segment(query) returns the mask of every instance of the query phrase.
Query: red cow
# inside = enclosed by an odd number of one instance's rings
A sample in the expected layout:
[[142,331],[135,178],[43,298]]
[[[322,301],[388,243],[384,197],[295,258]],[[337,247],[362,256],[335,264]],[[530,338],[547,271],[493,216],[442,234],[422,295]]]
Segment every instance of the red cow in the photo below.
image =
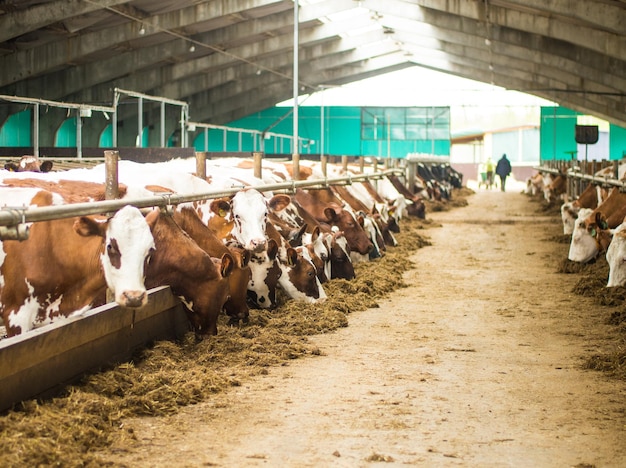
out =
[[328,189],[310,189],[306,191],[298,189],[295,194],[296,201],[305,209],[310,212],[317,221],[330,224],[332,226],[337,226],[339,230],[343,231],[351,251],[363,255],[368,255],[373,248],[373,244],[368,237],[363,228],[363,224],[364,220],[362,216],[357,217],[349,211],[342,208],[340,200]]
[[[0,243],[0,311],[9,336],[16,335],[63,317],[79,314],[89,309],[103,296],[107,287],[113,292],[116,302],[125,307],[137,308],[146,304],[147,296],[144,281],[144,266],[156,248],[151,230],[158,219],[158,211],[154,211],[146,218],[134,207],[127,206],[108,219],[86,216],[34,223],[31,227],[28,239],[24,241],[7,240]],[[4,204],[16,205],[14,196],[18,190],[25,204],[40,206],[65,203],[61,196],[38,189],[18,189],[2,188],[0,194]]]

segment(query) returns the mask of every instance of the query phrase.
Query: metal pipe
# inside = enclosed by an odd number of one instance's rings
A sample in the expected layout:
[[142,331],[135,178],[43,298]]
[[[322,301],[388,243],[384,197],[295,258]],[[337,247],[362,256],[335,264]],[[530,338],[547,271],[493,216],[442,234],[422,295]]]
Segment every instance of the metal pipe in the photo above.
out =
[[[80,216],[114,212],[128,205],[132,205],[138,208],[160,207],[203,200],[230,196],[240,191],[244,186],[242,186],[196,194],[185,195],[177,194],[169,194],[135,199],[119,200],[108,200],[97,202],[89,202],[41,207],[8,207],[0,208],[0,226],[12,226],[22,223],[43,221]],[[399,168],[375,173],[334,178],[312,179],[260,185],[251,187],[261,192],[286,190],[291,191],[298,187],[326,187],[331,184],[358,182],[372,179],[377,180],[392,174],[400,175],[402,172]]]

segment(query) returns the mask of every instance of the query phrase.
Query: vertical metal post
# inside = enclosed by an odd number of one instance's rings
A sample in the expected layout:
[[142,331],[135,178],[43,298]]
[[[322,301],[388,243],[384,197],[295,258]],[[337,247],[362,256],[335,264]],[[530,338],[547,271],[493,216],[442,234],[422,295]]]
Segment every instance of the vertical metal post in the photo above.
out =
[[344,173],[346,173],[348,168],[348,156],[344,155],[342,155],[341,159],[342,165],[342,169]]
[[205,151],[207,151],[208,153],[209,147],[209,128],[207,127],[205,127],[204,134]]
[[323,100],[323,89],[322,91],[321,97],[322,103],[321,101],[320,130],[320,158],[324,155],[325,151],[325,134],[324,136],[325,128],[325,112]]
[[413,193],[413,188],[416,172],[416,163],[414,162],[410,162],[409,160],[407,169],[407,179],[405,182],[405,184],[408,190],[412,193]]
[[112,150],[104,150],[105,162],[105,177],[106,181],[105,194],[105,199],[110,200],[119,198],[118,173],[118,162],[119,152]]
[[161,148],[166,146],[165,139],[165,103],[161,101],[160,106],[160,144]]
[[299,77],[299,1],[295,0],[294,3],[294,20],[293,61],[293,144],[292,162],[293,166],[293,179],[298,181],[299,171],[299,155],[298,140],[299,132],[298,125],[299,117],[298,113]]
[[81,110],[77,108],[76,127],[76,136],[77,154],[77,158],[82,158],[82,123]]
[[321,167],[324,177],[327,177],[327,172],[328,156],[326,155],[322,155],[321,158]]
[[35,103],[33,111],[33,139],[34,155],[38,157],[39,155],[39,111],[40,107],[39,103]]
[[188,105],[181,106],[180,127],[181,136],[180,141],[180,146],[181,148],[189,146],[188,145],[187,123],[188,117]]
[[138,133],[136,141],[136,147],[142,147],[142,143],[143,123],[143,98],[139,96],[138,101]]
[[364,157],[362,156],[360,157],[359,158],[359,171],[360,173],[364,173]]

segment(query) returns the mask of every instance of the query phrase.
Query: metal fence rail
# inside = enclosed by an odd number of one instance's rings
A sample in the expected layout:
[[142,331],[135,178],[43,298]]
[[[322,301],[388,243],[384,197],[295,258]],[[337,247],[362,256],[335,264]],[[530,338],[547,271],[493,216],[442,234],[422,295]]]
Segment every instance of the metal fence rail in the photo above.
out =
[[43,207],[1,207],[0,212],[0,226],[15,226],[26,223],[95,214],[115,212],[128,205],[132,205],[138,208],[159,207],[166,207],[177,204],[229,196],[234,194],[246,187],[253,188],[261,192],[274,191],[293,191],[297,188],[308,187],[327,187],[332,184],[344,184],[348,185],[354,182],[382,179],[388,175],[401,175],[405,172],[400,169],[389,169],[373,173],[332,178],[312,179],[254,186],[240,186],[227,189],[223,189],[197,194],[183,194],[171,193],[150,197],[119,200],[110,200]]

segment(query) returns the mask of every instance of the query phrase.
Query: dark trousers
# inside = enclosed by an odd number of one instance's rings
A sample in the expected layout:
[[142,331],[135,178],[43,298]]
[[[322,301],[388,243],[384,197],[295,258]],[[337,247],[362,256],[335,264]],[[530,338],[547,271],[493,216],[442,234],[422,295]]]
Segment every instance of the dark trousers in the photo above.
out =
[[499,175],[500,181],[501,181],[500,185],[501,187],[501,191],[505,191],[505,185],[507,176],[505,175],[506,176]]

